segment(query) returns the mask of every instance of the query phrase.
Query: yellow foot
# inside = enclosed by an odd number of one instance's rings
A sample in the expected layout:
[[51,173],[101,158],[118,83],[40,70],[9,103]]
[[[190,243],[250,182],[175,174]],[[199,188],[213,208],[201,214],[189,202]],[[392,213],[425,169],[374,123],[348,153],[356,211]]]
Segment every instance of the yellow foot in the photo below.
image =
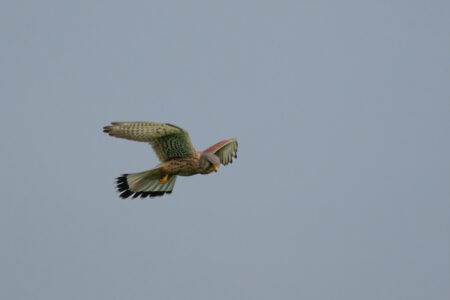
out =
[[167,173],[164,177],[159,180],[159,183],[162,184],[164,183],[168,180],[169,176]]

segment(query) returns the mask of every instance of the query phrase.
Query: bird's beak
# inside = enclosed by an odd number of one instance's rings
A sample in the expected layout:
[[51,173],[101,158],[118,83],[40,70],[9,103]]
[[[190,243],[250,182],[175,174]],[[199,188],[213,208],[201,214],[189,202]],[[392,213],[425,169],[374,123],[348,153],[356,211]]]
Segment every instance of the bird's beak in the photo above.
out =
[[219,170],[219,165],[214,165],[214,167],[213,167],[215,172],[217,172],[218,168]]

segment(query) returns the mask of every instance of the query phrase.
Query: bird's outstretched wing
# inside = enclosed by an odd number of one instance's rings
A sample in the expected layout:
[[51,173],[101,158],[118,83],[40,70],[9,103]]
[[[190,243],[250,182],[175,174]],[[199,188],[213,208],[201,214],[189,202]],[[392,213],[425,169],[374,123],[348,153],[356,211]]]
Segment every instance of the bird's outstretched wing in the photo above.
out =
[[112,122],[110,126],[104,126],[104,132],[112,136],[136,141],[147,142],[151,144],[159,159],[163,162],[175,158],[181,158],[194,157],[196,153],[189,136],[188,132],[181,128],[167,123],[145,122]]
[[213,153],[219,157],[220,161],[223,165],[227,165],[228,163],[232,163],[232,157],[237,158],[237,154],[238,144],[236,139],[233,138],[231,139],[224,140],[212,146],[205,150],[203,151],[206,152]]

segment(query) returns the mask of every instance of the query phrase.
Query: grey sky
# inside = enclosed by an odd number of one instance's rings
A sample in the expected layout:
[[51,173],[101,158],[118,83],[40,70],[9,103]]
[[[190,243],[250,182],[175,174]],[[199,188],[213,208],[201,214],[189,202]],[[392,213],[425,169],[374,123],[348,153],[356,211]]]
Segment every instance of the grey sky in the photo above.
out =
[[[450,3],[446,1],[1,1],[0,8],[0,130],[1,136],[0,299],[429,299],[450,299]],[[224,138],[237,137],[240,146],[236,162],[209,176],[179,177],[172,195],[157,199],[120,201],[112,183],[120,173],[143,171],[159,163],[149,145],[109,137],[100,130],[111,121],[166,121],[187,129],[199,151]]]

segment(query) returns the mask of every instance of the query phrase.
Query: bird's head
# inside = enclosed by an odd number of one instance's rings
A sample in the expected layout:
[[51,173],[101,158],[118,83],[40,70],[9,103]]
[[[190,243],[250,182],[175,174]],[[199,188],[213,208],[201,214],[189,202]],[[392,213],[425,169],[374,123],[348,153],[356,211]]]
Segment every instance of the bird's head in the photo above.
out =
[[202,169],[207,173],[214,171],[218,172],[217,171],[220,165],[220,159],[214,154],[206,152],[203,152],[200,157],[199,161],[199,165],[201,169]]

